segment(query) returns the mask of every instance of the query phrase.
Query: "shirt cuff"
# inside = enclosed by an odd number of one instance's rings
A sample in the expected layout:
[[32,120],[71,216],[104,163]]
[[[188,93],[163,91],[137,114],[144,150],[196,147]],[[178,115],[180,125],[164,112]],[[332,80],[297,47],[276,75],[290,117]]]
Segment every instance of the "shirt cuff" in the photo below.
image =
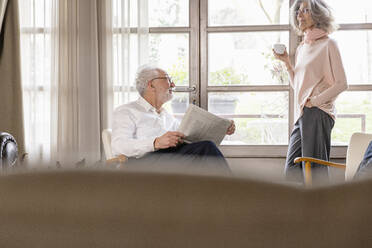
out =
[[148,141],[146,141],[145,145],[146,149],[148,152],[152,152],[155,151],[154,144],[154,140],[155,142],[156,137],[152,138],[149,138]]
[[150,138],[143,140],[137,144],[139,149],[135,151],[137,155],[134,157],[138,158],[140,158],[142,157],[146,154],[154,151],[154,147],[153,143],[155,138]]

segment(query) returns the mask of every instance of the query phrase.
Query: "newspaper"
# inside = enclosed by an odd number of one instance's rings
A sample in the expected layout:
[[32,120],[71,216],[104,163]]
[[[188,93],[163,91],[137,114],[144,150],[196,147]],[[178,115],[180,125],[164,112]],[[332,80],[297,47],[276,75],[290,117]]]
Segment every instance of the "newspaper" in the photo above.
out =
[[231,124],[230,120],[219,117],[200,108],[192,104],[191,104],[187,110],[185,114],[179,127],[178,131],[183,133],[185,136],[185,143],[189,143],[194,142],[208,140],[213,141],[217,146],[221,143],[225,136],[226,132],[228,128]]

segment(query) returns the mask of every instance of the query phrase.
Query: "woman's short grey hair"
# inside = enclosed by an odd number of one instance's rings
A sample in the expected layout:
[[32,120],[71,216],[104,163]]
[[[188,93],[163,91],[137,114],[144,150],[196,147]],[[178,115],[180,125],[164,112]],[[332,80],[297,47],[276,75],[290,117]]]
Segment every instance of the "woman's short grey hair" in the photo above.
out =
[[138,92],[141,96],[144,96],[145,90],[149,81],[159,76],[159,72],[164,70],[161,70],[163,69],[150,65],[144,65],[140,67],[139,67],[137,71],[135,80],[136,84],[136,88]]
[[291,10],[291,24],[294,29],[299,35],[303,35],[303,32],[300,30],[298,21],[297,20],[297,11],[299,10],[300,6],[303,2],[308,2],[308,8],[310,9],[310,13],[314,22],[316,27],[325,31],[330,34],[338,29],[338,25],[336,24],[333,16],[331,7],[323,0],[296,0],[294,4],[292,5]]

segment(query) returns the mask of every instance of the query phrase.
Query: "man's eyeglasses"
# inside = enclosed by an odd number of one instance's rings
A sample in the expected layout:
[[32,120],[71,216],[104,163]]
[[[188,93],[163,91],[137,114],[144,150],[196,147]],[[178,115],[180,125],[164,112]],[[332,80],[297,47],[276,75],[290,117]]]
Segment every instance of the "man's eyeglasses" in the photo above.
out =
[[156,77],[158,78],[154,78],[151,80],[149,81],[151,82],[157,79],[167,79],[167,80],[170,86],[173,82],[173,80],[169,77]]
[[309,8],[303,8],[305,9],[300,10],[302,9],[298,9],[296,12],[296,16],[298,16],[300,13],[305,14],[310,14],[310,12],[311,12]]

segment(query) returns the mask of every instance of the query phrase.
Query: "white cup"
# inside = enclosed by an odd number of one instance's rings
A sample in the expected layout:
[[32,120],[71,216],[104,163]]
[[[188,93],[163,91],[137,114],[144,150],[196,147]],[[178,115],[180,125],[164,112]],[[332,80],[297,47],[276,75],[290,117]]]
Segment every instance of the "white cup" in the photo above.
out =
[[286,50],[286,46],[284,44],[280,44],[278,43],[273,45],[273,50],[274,48],[275,53],[280,54],[284,54],[285,50]]

